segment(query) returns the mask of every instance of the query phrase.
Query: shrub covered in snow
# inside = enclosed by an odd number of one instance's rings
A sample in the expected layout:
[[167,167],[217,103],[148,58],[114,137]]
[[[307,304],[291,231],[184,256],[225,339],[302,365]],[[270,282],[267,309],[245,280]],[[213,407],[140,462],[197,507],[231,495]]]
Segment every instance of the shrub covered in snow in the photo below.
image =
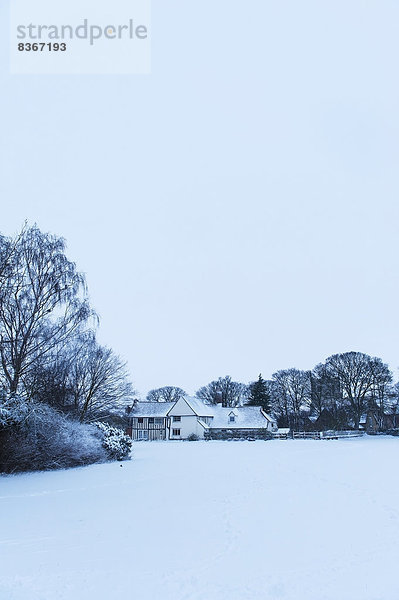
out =
[[102,422],[96,422],[95,424],[102,434],[102,444],[110,459],[122,460],[129,457],[131,451],[132,443],[131,438],[122,431],[122,430]]
[[110,460],[122,460],[129,456],[131,449],[131,440],[122,430],[104,423],[82,424],[69,418],[52,407],[45,404],[14,396],[9,398],[0,397],[0,472],[8,473],[31,470],[44,470],[80,466]]
[[22,398],[15,394],[7,397],[4,392],[0,392],[0,427],[5,427],[22,424],[27,417],[29,413],[28,403]]
[[0,471],[8,473],[31,470],[42,470],[71,467],[106,461],[108,456],[103,447],[101,438],[94,426],[81,424],[68,418],[49,406],[34,402],[19,401],[17,406],[12,403],[7,405],[2,404],[2,420],[0,426]]

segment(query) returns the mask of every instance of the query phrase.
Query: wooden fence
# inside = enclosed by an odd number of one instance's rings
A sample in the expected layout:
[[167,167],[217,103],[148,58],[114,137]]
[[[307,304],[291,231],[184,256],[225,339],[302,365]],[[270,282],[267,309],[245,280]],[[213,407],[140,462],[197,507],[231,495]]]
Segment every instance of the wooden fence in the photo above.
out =
[[277,432],[273,434],[273,439],[302,439],[325,440],[340,439],[358,437],[363,436],[365,432],[359,431],[334,431],[331,430],[327,431],[314,432],[296,431],[288,433],[279,433]]

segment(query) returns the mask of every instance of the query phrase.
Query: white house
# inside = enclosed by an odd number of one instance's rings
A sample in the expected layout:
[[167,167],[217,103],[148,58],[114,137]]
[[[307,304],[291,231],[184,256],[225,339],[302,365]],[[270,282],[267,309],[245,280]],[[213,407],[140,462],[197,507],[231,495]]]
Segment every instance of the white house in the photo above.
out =
[[264,432],[274,433],[278,430],[276,421],[259,406],[246,406],[231,408],[218,405],[207,405],[197,398],[185,397],[174,403],[160,403],[140,402],[136,404],[130,416],[129,432],[134,440],[154,440],[158,439],[183,440],[191,436],[195,436],[200,439],[213,439],[231,437],[265,437]]
[[210,422],[213,417],[213,409],[198,399],[197,398],[180,398],[168,412],[168,416],[170,420],[169,427],[169,439],[186,439],[191,435],[197,435],[200,439],[204,437],[204,424]]

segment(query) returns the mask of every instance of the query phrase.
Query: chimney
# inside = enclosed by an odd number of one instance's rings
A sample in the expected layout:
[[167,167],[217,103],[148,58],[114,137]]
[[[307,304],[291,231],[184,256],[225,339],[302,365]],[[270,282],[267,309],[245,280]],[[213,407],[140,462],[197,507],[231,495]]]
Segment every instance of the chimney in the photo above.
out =
[[216,404],[219,406],[221,406],[223,403],[222,393],[223,392],[220,391],[216,392]]

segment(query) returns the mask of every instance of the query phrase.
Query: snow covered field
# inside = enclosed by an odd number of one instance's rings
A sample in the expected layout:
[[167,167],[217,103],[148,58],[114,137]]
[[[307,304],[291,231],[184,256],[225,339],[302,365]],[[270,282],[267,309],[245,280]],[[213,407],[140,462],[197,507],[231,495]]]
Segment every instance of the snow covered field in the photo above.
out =
[[399,517],[398,438],[366,438],[340,441],[316,441],[143,443],[134,445],[134,459],[130,462],[98,465],[80,469],[0,478],[0,600],[112,600],[121,598],[143,600],[398,600]]

